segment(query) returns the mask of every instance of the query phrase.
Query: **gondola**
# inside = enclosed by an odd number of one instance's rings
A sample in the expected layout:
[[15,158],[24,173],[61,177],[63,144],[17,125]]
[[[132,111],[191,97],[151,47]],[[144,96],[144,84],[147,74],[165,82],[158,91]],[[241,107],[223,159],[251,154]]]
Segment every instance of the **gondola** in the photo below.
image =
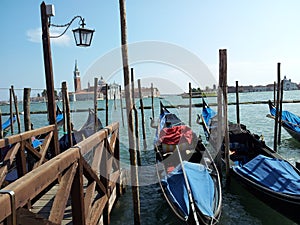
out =
[[[231,177],[235,178],[243,187],[259,199],[283,215],[299,224],[300,222],[300,218],[298,214],[300,211],[300,171],[293,165],[280,156],[280,155],[266,145],[264,141],[257,135],[250,132],[245,125],[239,124],[229,123],[229,138],[230,142],[229,147],[229,165]],[[217,128],[214,124],[214,118],[211,118],[212,124],[206,124],[206,120],[202,120],[203,129],[207,129],[208,126],[210,132],[209,139],[213,144],[216,143],[213,139],[215,138],[214,134]],[[204,114],[206,114],[207,107],[203,107]],[[224,151],[222,151],[223,157],[224,159]]]
[[[72,137],[73,145],[77,144],[78,143],[84,139],[88,138],[90,136],[95,133],[95,114],[93,109],[89,109],[89,112],[88,117],[86,121],[82,127],[78,130],[73,130],[72,133]],[[60,152],[64,151],[69,148],[70,148],[70,143],[69,143],[67,134],[64,134],[59,140]],[[97,124],[96,131],[98,131],[103,128],[103,126],[100,119],[97,116]]]
[[[295,139],[300,142],[300,117],[288,111],[282,111],[281,122],[283,128]],[[276,108],[269,99],[268,103],[270,112],[271,113],[266,116],[274,119],[275,119],[276,113]]]
[[190,224],[217,224],[221,213],[222,193],[219,173],[211,156],[196,134],[187,126],[174,114],[170,112],[160,103],[161,111],[159,124],[156,127],[157,134],[155,138],[156,168],[159,182],[163,195],[167,202],[178,218]]
[[12,121],[10,116],[2,125],[3,136],[5,137],[11,129],[11,122],[14,123],[15,123],[16,119],[16,115],[13,115],[12,119]]

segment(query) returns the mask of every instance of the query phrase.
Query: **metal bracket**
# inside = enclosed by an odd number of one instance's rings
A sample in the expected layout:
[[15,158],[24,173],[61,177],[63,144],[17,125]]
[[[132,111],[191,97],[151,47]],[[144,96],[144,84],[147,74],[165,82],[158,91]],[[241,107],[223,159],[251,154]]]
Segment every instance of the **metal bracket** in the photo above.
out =
[[16,208],[15,199],[15,195],[14,191],[10,190],[0,190],[0,194],[9,194],[11,203],[11,219],[12,225],[17,225],[16,216]]

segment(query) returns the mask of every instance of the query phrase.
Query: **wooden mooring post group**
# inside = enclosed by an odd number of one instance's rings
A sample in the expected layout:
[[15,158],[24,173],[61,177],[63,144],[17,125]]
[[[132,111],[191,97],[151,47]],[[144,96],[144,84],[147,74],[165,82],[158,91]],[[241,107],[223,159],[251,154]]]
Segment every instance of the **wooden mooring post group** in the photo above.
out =
[[[110,213],[115,202],[122,192],[122,173],[120,166],[119,129],[119,123],[113,123],[83,141],[51,159],[46,158],[45,153],[53,136],[55,125],[50,125],[45,127],[15,135],[0,140],[0,149],[9,146],[10,149],[7,154],[4,163],[0,169],[0,180],[3,187],[0,191],[0,224],[67,224],[71,222],[74,224],[110,224]],[[18,172],[19,179],[7,185],[4,185],[5,177],[11,167],[14,163],[14,158],[17,158]],[[40,149],[36,150],[31,147],[31,137],[36,135],[46,134],[45,140]],[[26,170],[26,158],[24,153],[24,149],[35,158],[35,162],[34,169],[30,172]],[[19,157],[14,157],[19,154]]]

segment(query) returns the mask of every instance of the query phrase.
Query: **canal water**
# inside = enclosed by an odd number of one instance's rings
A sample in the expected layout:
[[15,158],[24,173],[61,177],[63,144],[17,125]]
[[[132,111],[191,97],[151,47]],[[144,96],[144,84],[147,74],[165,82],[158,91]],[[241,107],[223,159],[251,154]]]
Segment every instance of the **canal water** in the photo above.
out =
[[[142,165],[139,169],[140,193],[141,224],[146,225],[152,225],[157,224],[168,225],[185,224],[177,219],[175,215],[169,207],[163,197],[156,177],[155,164],[155,157],[153,149],[153,139],[155,135],[155,130],[150,127],[150,118],[152,115],[152,109],[145,109],[146,149],[143,148],[143,141],[140,142]],[[289,225],[295,224],[270,208],[233,182],[229,187],[223,187],[223,198],[222,213],[219,224],[226,225],[272,224]],[[264,136],[266,144],[271,147],[273,146],[273,139],[274,121],[266,117],[269,112],[268,104],[240,104],[240,121],[253,133]],[[123,126],[119,100],[109,100],[109,123],[117,121],[120,125],[121,167],[130,170],[127,129],[126,122],[124,128]],[[131,190],[129,185],[124,193],[116,204],[111,215],[111,225],[128,225],[133,224],[134,217]],[[300,143],[291,138],[289,134],[282,128],[282,143],[279,147],[278,151],[285,158],[293,163],[300,160]],[[179,96],[162,96],[159,98],[154,98],[154,115],[156,120],[159,115],[159,102],[161,101],[166,105],[189,105],[189,99],[183,99]],[[251,93],[240,93],[240,102],[265,101],[273,98],[273,92],[255,92]],[[75,130],[80,128],[87,118],[88,112],[75,112],[71,115]],[[204,139],[203,128],[196,124],[197,114],[201,114],[201,108],[194,107],[192,110],[192,129]],[[31,114],[31,121],[35,128],[41,127],[47,125],[47,114]],[[174,113],[188,125],[189,108],[185,107],[171,108],[169,110]],[[71,102],[71,109],[74,110],[93,108],[93,101],[85,101],[83,102]],[[287,103],[283,105],[283,110],[287,110],[300,115],[300,103]],[[286,91],[284,94],[284,100],[300,100],[300,91]],[[230,121],[236,122],[236,109],[235,105],[228,105],[228,116]],[[31,111],[39,111],[46,110],[46,103],[35,103],[31,105]],[[98,116],[105,126],[105,111],[98,111]],[[151,106],[151,98],[143,98],[144,106]],[[216,97],[210,97],[206,99],[208,104],[217,102]],[[228,94],[228,102],[235,102],[235,94]],[[2,113],[9,112],[9,106],[0,106]],[[105,101],[98,101],[98,108],[105,108]],[[141,116],[138,108],[139,115],[140,131],[140,137],[142,137],[141,120]],[[202,102],[202,99],[192,99],[193,104]],[[139,99],[134,102],[139,108]],[[6,116],[2,116],[2,121],[5,121]],[[22,111],[22,105],[20,105],[18,110]],[[124,118],[126,118],[126,113],[123,109]],[[23,124],[22,117],[21,115],[21,124]],[[216,110],[216,106],[211,108]],[[123,107],[125,103],[123,99]]]

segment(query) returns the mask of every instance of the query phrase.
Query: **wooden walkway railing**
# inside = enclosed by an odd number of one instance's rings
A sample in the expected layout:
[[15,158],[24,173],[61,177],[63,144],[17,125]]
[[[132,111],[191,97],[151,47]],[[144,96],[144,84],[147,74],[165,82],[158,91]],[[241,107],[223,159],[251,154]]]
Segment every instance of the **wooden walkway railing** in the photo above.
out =
[[[0,190],[0,204],[1,208],[0,213],[0,223],[5,224],[62,224],[68,201],[72,202],[71,203],[72,224],[109,224],[110,213],[114,200],[119,196],[120,190],[119,138],[119,123],[113,123],[78,144],[39,166],[4,188]],[[58,186],[48,217],[44,218],[40,215],[33,212],[30,207],[50,189],[55,185]],[[23,141],[18,138],[18,143]]]
[[[7,174],[12,167],[16,167],[17,171],[18,177],[25,175],[28,171],[39,166],[43,163],[47,161],[46,156],[49,145],[51,140],[53,136],[53,132],[55,128],[55,125],[50,125],[45,127],[15,135],[0,139],[0,147],[1,151],[8,151],[4,158],[1,164],[0,171],[0,187],[2,187],[5,180]],[[32,148],[32,138],[40,135],[44,135],[44,140],[42,144],[37,148]],[[25,154],[25,150],[26,150],[28,158]],[[30,156],[32,160],[28,160]]]

